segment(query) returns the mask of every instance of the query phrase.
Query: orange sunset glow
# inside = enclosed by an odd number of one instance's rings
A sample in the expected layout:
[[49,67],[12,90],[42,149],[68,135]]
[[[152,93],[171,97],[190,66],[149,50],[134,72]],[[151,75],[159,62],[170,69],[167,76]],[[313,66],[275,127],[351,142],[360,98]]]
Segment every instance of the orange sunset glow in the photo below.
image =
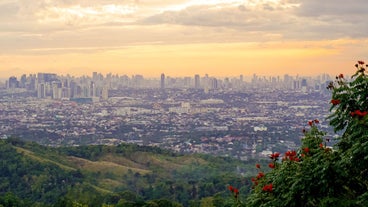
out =
[[368,6],[368,2],[361,0],[352,1],[348,4],[344,1],[290,0],[176,0],[165,1],[161,0],[92,1],[65,1],[59,0],[51,1],[41,0],[36,3],[24,0],[6,0],[0,2],[0,49],[0,78],[40,72],[51,72],[60,74],[89,75],[93,72],[134,75],[141,74],[147,77],[157,77],[162,73],[172,76],[191,76],[195,74],[208,74],[214,76],[232,76],[257,74],[264,75],[281,75],[285,74],[300,75],[351,73],[353,64],[358,60],[366,58],[368,41],[365,21],[368,14],[360,11]]

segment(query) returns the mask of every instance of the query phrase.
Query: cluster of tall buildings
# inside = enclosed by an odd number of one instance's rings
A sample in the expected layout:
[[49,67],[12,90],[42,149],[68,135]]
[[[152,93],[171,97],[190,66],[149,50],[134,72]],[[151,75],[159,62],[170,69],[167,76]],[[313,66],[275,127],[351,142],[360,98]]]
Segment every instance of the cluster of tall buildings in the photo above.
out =
[[99,73],[93,71],[92,76],[73,77],[69,75],[65,76],[61,76],[51,73],[41,73],[28,75],[22,75],[19,80],[14,76],[10,77],[6,83],[6,87],[11,90],[20,89],[37,92],[37,98],[58,99],[101,99],[106,100],[109,96],[109,90],[113,89],[116,90],[126,88],[154,88],[163,90],[173,88],[185,89],[186,88],[199,89],[205,92],[223,90],[237,90],[261,88],[304,91],[305,92],[312,90],[323,90],[331,79],[329,75],[325,74],[315,77],[304,77],[285,75],[282,77],[278,76],[274,77],[259,76],[255,75],[245,78],[241,75],[236,77],[226,78],[220,78],[212,77],[207,74],[203,76],[196,74],[191,77],[170,77],[162,73],[159,79],[155,78],[148,79],[140,75],[134,75],[130,77],[123,75],[123,76],[108,74],[105,76]]
[[[207,73],[204,77],[200,77],[200,75],[196,74],[194,76],[194,80],[190,77],[178,78],[167,77],[162,72],[160,82],[160,87],[161,89],[170,88],[186,88],[203,89],[206,91],[211,90],[215,90],[220,88],[219,85],[219,79],[214,77],[209,77]],[[225,78],[225,81],[228,81],[228,78]]]
[[50,73],[38,73],[37,75],[33,74],[29,75],[22,75],[19,81],[15,76],[11,76],[6,83],[7,89],[13,90],[20,89],[24,89],[28,91],[32,91],[37,92],[37,97],[43,99],[43,98],[52,99],[57,99],[90,98],[97,98],[108,99],[108,88],[104,82],[99,81],[97,76],[92,79],[87,78],[78,80],[69,76],[67,77],[60,77],[56,74]]
[[298,76],[292,76],[285,74],[282,79],[280,76],[269,77],[253,75],[251,80],[251,84],[253,88],[270,87],[277,89],[289,90],[306,92],[311,90],[315,90],[320,91],[325,89],[331,80],[331,76],[327,74],[322,74],[314,77]]

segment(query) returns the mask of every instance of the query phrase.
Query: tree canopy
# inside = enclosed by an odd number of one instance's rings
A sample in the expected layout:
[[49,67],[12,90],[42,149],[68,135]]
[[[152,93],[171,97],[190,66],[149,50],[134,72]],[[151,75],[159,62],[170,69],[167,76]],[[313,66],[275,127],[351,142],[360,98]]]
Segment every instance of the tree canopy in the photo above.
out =
[[[253,184],[253,190],[244,203],[236,199],[236,206],[264,207],[269,206],[307,207],[324,206],[351,206],[358,207],[368,206],[368,82],[368,77],[366,73],[367,66],[361,60],[355,65],[357,72],[350,78],[345,78],[343,74],[336,76],[336,80],[328,84],[327,89],[332,92],[330,115],[327,119],[336,132],[336,140],[319,129],[319,120],[312,120],[308,122],[307,128],[303,130],[302,145],[297,149],[289,151],[284,154],[274,153],[270,156],[270,162],[268,166],[255,165],[259,172],[252,180]],[[263,173],[265,168],[271,168],[271,172]]]

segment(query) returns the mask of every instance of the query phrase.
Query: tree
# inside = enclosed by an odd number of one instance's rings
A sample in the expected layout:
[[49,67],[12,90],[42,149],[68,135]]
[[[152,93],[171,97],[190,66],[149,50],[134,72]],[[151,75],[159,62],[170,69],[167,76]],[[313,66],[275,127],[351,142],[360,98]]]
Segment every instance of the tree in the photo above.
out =
[[336,77],[335,83],[331,83],[329,87],[333,92],[331,101],[332,105],[331,109],[333,112],[329,118],[331,120],[330,123],[335,129],[335,131],[344,131],[337,145],[341,158],[338,163],[344,170],[345,176],[349,178],[346,182],[357,201],[357,205],[368,206],[368,168],[368,115],[368,76],[366,72],[368,65],[364,65],[364,61],[359,61],[355,66],[357,69],[356,73],[352,76],[352,81],[347,81],[342,74]]
[[213,197],[206,197],[201,199],[200,207],[214,207],[213,201]]
[[364,73],[367,67],[362,60],[356,64],[357,72],[348,80],[341,74],[337,76],[335,81],[330,83],[327,88],[332,91],[331,114],[328,119],[336,132],[340,132],[341,136],[336,140],[337,144],[332,147],[330,145],[331,138],[318,129],[319,120],[312,120],[308,122],[309,128],[303,131],[304,135],[300,148],[295,150],[286,152],[282,159],[280,153],[274,153],[270,155],[271,160],[267,168],[273,169],[268,173],[263,173],[264,166],[257,165],[258,175],[252,179],[253,183],[253,189],[247,200],[247,206],[298,206],[303,207],[326,206],[368,206],[368,92],[368,76]]

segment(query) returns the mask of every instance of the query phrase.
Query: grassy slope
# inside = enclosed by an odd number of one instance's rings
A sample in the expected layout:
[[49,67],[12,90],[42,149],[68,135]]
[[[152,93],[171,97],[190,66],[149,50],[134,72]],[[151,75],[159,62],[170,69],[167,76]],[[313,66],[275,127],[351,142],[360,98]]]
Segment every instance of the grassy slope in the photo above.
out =
[[[229,158],[223,158],[206,155],[180,155],[156,148],[144,147],[140,147],[132,145],[110,146],[91,146],[56,148],[42,146],[34,143],[24,142],[18,140],[12,141],[8,141],[15,150],[26,159],[47,165],[52,165],[66,172],[70,172],[82,179],[68,190],[67,196],[72,199],[77,199],[86,204],[91,199],[90,195],[115,195],[127,190],[139,194],[147,195],[152,195],[152,198],[162,198],[175,199],[178,193],[189,192],[193,189],[193,185],[197,187],[197,193],[206,191],[203,196],[210,196],[222,191],[226,192],[226,184],[234,184],[240,187],[245,185],[246,180],[250,180],[245,176],[255,175],[254,161],[244,162]],[[176,188],[173,195],[171,188]],[[181,199],[186,201],[186,197]]]
[[55,150],[39,150],[33,151],[32,147],[25,145],[27,146],[14,146],[18,153],[20,153],[36,161],[45,163],[46,162],[56,165],[67,171],[79,170],[86,175],[99,175],[97,176],[93,176],[93,184],[88,182],[87,178],[87,184],[93,186],[99,191],[110,192],[118,187],[126,184],[122,176],[128,173],[129,171],[134,174],[137,173],[142,176],[148,174],[155,173],[162,179],[170,177],[170,173],[174,170],[179,170],[193,164],[198,165],[206,165],[209,163],[202,158],[191,155],[175,156],[169,156],[165,154],[138,151],[134,152],[128,156],[112,152],[105,153],[96,160],[91,160],[74,156],[70,156],[59,153]]

